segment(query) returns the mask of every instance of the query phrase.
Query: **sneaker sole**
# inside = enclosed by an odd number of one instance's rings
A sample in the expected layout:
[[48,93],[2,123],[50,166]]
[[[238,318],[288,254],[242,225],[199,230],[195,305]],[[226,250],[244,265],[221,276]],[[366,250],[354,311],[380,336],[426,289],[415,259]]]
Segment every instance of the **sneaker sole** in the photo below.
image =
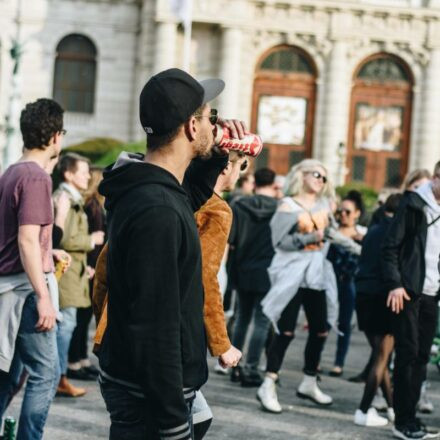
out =
[[430,433],[428,432],[424,435],[423,440],[428,439],[435,439],[440,437],[440,433]]
[[387,425],[388,423],[388,421],[385,422],[387,423],[376,424],[370,425],[362,423],[361,423],[354,421],[354,424],[358,426],[367,427],[365,428],[374,427],[382,427]]
[[332,405],[333,401],[332,401],[328,403],[323,403],[316,400],[310,396],[297,391],[296,393],[297,397],[301,398],[302,399],[306,399],[311,401],[320,406],[328,406]]
[[393,437],[398,438],[404,440],[422,440],[426,438],[425,436],[419,437],[418,438],[416,437],[411,438],[406,436],[401,432],[394,428],[392,429]]
[[278,412],[271,410],[264,406],[264,405],[261,399],[257,393],[256,398],[257,400],[260,404],[263,410],[264,411],[273,414],[281,414],[282,412],[282,410]]

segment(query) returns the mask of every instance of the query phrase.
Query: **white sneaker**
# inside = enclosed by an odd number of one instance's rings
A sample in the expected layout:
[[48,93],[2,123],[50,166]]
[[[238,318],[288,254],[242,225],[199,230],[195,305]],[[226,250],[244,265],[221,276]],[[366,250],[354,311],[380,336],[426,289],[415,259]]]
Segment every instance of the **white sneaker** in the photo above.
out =
[[382,395],[377,392],[372,402],[371,406],[375,408],[378,411],[386,411],[388,407],[386,401]]
[[387,417],[389,422],[394,423],[395,421],[395,413],[393,408],[392,407],[388,407],[390,408],[387,408]]
[[297,396],[301,398],[309,399],[316,403],[320,405],[331,405],[333,401],[331,397],[323,393],[320,389],[317,384],[317,380],[316,376],[304,375],[303,381],[302,381],[297,390]]
[[375,408],[370,407],[367,413],[363,413],[360,409],[357,409],[354,416],[354,422],[356,425],[372,427],[383,426],[387,425],[388,421],[386,418],[379,416]]
[[264,380],[262,384],[259,388],[257,392],[257,400],[259,400],[264,410],[274,413],[282,413],[282,408],[278,401],[275,380],[271,377],[265,376]]
[[428,385],[427,381],[424,381],[421,388],[421,392],[419,401],[417,405],[417,410],[422,413],[429,414],[433,412],[434,408],[433,404],[429,399],[427,392]]
[[214,370],[217,374],[224,375],[228,375],[229,373],[229,368],[225,367],[223,367],[218,363],[214,365]]

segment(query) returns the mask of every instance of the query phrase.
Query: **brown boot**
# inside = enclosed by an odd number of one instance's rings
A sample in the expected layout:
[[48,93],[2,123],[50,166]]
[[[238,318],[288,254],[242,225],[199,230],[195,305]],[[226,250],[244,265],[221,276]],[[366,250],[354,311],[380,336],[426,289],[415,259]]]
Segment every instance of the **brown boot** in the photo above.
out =
[[58,396],[71,397],[78,397],[82,396],[86,394],[86,389],[73,386],[71,383],[69,383],[65,375],[62,375],[58,386],[56,395]]

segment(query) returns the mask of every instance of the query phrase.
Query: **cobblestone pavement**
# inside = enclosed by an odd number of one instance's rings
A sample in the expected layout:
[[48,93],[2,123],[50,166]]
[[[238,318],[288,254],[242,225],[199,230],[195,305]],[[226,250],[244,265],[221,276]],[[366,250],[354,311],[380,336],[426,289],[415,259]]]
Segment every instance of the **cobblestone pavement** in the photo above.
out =
[[[298,337],[292,344],[287,354],[279,390],[279,399],[285,410],[281,415],[274,415],[262,412],[255,398],[255,389],[244,389],[230,382],[228,377],[218,375],[212,372],[208,384],[202,389],[212,408],[214,415],[214,421],[206,439],[211,440],[231,439],[256,440],[264,439],[279,440],[301,440],[305,439],[328,440],[371,440],[392,438],[390,426],[382,428],[364,428],[355,426],[352,421],[353,413],[361,398],[362,386],[351,383],[344,379],[359,372],[368,358],[369,350],[362,334],[355,330],[343,378],[331,378],[323,373],[321,385],[324,390],[334,397],[334,403],[331,407],[323,409],[297,398],[294,391],[301,378],[302,356],[305,340],[305,332],[298,330]],[[51,407],[44,438],[46,440],[82,439],[87,440],[108,439],[108,418],[97,383],[76,383],[89,389],[85,397],[77,399],[56,398]],[[430,396],[436,408],[433,414],[424,418],[429,425],[440,427],[440,375],[434,366],[429,366]],[[335,346],[336,335],[332,334],[327,343],[322,362],[323,371],[331,369]],[[14,401],[9,413],[16,416],[19,410],[20,397]],[[215,361],[210,360],[211,371]]]

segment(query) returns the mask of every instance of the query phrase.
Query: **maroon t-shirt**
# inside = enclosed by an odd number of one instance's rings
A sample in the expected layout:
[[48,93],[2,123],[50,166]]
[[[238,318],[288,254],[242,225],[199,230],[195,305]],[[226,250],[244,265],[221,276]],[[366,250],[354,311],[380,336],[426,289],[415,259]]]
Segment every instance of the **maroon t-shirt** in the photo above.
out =
[[49,272],[53,270],[52,251],[52,241],[53,213],[51,194],[52,190],[52,182],[50,177],[36,162],[20,162],[10,166],[0,178],[0,275],[8,275],[24,271],[20,258],[18,244],[18,227],[24,225],[40,225],[40,243],[42,254],[43,272]]

